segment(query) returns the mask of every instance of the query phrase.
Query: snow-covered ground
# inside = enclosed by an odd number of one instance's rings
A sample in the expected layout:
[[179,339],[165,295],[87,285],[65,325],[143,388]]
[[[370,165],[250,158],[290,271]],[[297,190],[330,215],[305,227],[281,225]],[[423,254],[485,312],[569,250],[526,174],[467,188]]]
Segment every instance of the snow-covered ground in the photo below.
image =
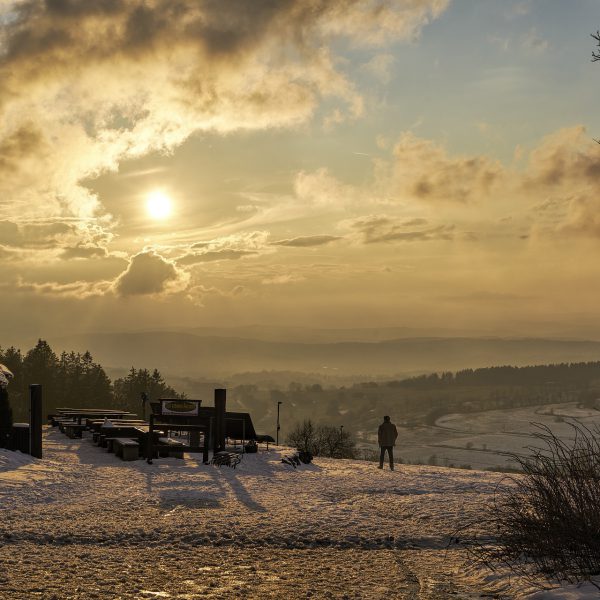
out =
[[[570,437],[574,433],[567,421],[575,419],[590,429],[600,425],[600,410],[578,408],[576,402],[446,415],[437,420],[436,426],[424,427],[399,427],[397,452],[406,462],[427,464],[433,462],[441,466],[469,466],[475,469],[505,469],[518,467],[511,455],[528,453],[527,447],[533,443],[531,435],[535,430],[534,423],[546,425],[560,437]],[[377,443],[376,430],[362,437],[374,449]]]
[[[564,589],[536,594],[518,581],[473,567],[459,546],[447,547],[451,536],[467,519],[476,521],[489,505],[501,475],[483,472],[400,465],[395,472],[378,470],[373,463],[322,459],[296,469],[282,463],[280,450],[246,455],[236,470],[204,465],[191,454],[182,459],[160,459],[148,466],[144,461],[124,462],[92,444],[89,438],[70,440],[55,430],[45,432],[43,461],[0,450],[0,600],[116,598],[272,598],[394,598],[427,599],[495,597],[549,599],[598,597],[596,588]],[[480,532],[485,534],[485,521],[481,520]]]

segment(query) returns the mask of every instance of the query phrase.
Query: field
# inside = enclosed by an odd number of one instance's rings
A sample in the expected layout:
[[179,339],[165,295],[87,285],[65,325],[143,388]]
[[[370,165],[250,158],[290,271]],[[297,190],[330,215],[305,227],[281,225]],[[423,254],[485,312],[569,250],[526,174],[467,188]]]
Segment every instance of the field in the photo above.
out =
[[498,598],[587,598],[590,590],[567,588],[537,594],[523,582],[473,567],[459,545],[448,545],[454,532],[468,519],[480,520],[479,533],[485,534],[485,514],[502,475],[437,467],[401,465],[395,472],[377,470],[370,462],[324,459],[296,469],[280,462],[285,449],[246,455],[237,470],[203,465],[190,454],[183,460],[161,459],[148,466],[144,461],[124,462],[92,444],[86,434],[83,440],[69,440],[54,429],[44,432],[45,458],[41,460],[0,450],[0,598],[8,600],[183,598],[403,598],[416,599],[479,598],[483,593]]

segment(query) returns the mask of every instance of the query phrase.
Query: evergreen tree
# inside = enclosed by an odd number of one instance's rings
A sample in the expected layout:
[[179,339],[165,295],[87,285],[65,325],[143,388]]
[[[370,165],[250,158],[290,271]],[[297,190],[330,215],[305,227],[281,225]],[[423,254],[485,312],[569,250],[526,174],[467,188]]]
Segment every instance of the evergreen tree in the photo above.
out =
[[146,369],[136,369],[132,367],[127,376],[114,381],[114,389],[115,401],[118,406],[132,412],[141,412],[141,396],[143,391],[151,401],[161,398],[183,398],[184,394],[179,394],[171,387],[167,385],[159,371],[155,368],[152,373]]
[[50,412],[60,405],[64,405],[64,401],[59,395],[58,381],[59,365],[58,358],[46,341],[39,339],[35,347],[28,351],[23,361],[23,375],[26,385],[33,384],[41,384],[44,404],[46,412]]
[[107,407],[113,405],[113,399],[111,383],[102,366],[94,362],[91,354],[87,351],[83,354],[71,352],[69,353],[63,352],[58,361],[56,383],[58,395],[63,398],[64,405],[84,407]]

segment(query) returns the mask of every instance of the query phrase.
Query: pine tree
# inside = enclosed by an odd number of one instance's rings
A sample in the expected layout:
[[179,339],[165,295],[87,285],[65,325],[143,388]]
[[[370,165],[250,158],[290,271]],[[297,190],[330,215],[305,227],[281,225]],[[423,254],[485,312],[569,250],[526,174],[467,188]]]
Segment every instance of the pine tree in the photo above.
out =
[[46,341],[39,339],[35,347],[28,351],[23,361],[23,373],[24,379],[27,384],[42,384],[44,403],[47,412],[50,412],[60,405],[64,405],[64,401],[60,395],[59,380],[58,376],[59,372],[59,361],[56,355]]

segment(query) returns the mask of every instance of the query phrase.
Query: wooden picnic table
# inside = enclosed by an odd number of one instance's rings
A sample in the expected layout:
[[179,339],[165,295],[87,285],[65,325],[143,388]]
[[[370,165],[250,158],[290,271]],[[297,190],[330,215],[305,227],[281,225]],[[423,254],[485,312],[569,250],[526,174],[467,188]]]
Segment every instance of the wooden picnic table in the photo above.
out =
[[[98,431],[106,421],[103,419],[86,418],[86,425],[90,430],[94,431]],[[138,426],[148,425],[148,422],[140,419],[119,419],[115,421],[118,426],[129,425],[140,425]]]
[[138,414],[120,410],[98,409],[58,409],[53,421],[59,419],[62,417],[76,419],[79,425],[83,418],[90,418],[103,419],[105,418],[118,420],[128,418],[136,418]]

